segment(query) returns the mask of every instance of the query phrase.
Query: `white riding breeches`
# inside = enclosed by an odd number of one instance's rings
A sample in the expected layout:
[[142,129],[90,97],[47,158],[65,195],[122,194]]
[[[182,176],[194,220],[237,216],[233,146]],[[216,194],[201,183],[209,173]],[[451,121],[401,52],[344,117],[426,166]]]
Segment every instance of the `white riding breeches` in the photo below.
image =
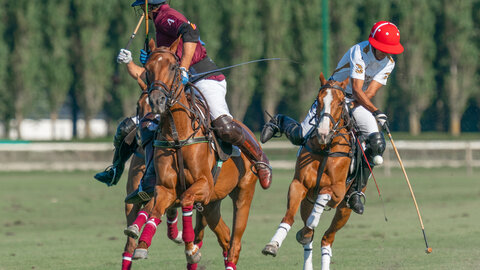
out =
[[355,121],[360,131],[363,135],[367,136],[375,132],[379,132],[379,130],[376,119],[375,118],[372,113],[362,106],[357,106],[352,110],[352,114]]
[[227,115],[231,116],[228,107],[225,97],[226,96],[227,86],[226,80],[219,81],[206,79],[202,79],[195,83],[195,85],[200,91],[203,95],[209,107],[211,116],[215,119],[222,115]]

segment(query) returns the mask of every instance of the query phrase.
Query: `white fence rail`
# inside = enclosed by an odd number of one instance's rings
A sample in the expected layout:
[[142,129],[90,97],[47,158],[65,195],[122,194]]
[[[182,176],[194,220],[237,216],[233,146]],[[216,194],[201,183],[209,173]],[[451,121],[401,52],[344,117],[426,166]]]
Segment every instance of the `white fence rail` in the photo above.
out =
[[[101,170],[110,164],[113,154],[113,147],[111,143],[34,143],[0,143],[0,171],[35,170]],[[422,167],[426,168],[445,167],[465,167],[467,171],[471,173],[473,168],[480,167],[480,141],[395,141],[405,167]],[[287,152],[289,160],[270,160],[273,168],[293,169],[295,165],[294,156],[298,148],[285,141],[274,141],[263,145],[266,152],[281,151]],[[384,169],[388,174],[392,168],[399,167],[395,154],[389,142],[387,142],[387,147],[384,157]]]

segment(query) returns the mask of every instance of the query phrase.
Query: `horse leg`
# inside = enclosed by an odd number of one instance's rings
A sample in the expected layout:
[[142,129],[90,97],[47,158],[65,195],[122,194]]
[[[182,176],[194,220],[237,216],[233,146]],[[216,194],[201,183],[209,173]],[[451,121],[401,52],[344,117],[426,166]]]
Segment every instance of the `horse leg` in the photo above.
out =
[[179,231],[177,227],[178,215],[177,209],[173,207],[167,209],[166,215],[167,217],[167,235],[169,239],[178,244],[179,244],[183,243],[182,236],[182,231]]
[[[304,264],[303,269],[306,270],[313,270],[313,230],[312,233],[311,237],[311,241],[303,245],[304,251]],[[304,224],[306,224],[308,218],[312,212],[314,204],[304,199],[301,204],[300,208],[300,212],[302,220],[303,220]]]
[[[194,230],[195,234],[195,238],[194,243],[200,248],[201,248],[203,244],[204,230],[207,225],[207,222],[205,217],[197,210],[196,213],[196,224]],[[187,263],[187,270],[196,270],[198,266],[198,262],[193,264]]]
[[[137,211],[138,214],[137,214],[136,218],[133,223],[124,230],[124,234],[134,239],[138,239],[139,235],[140,237],[140,232],[142,228],[147,221],[149,216],[149,213],[151,213],[153,206],[153,200],[150,200],[144,207],[141,211]],[[138,204],[138,207],[141,207],[141,204]]]
[[331,246],[334,240],[336,232],[342,228],[347,222],[351,214],[352,210],[347,207],[345,200],[343,200],[337,208],[335,215],[328,230],[325,233],[322,239],[322,249],[321,247],[322,255],[322,270],[329,270],[330,261],[332,254]]
[[168,207],[172,205],[175,200],[175,190],[171,190],[166,188],[162,186],[156,185],[155,200],[151,215],[146,224],[139,239],[139,242],[132,257],[133,260],[140,259],[146,259],[148,256],[148,249],[151,244],[152,239],[156,231],[157,226],[161,222],[160,218],[165,212]]
[[288,198],[287,209],[286,214],[282,220],[275,234],[270,241],[261,252],[265,255],[271,255],[275,257],[277,253],[279,248],[286,237],[294,221],[294,217],[300,205],[300,202],[305,198],[307,190],[305,186],[297,179],[294,179],[290,185],[289,189]]
[[[127,194],[128,194],[137,188],[144,173],[145,169],[145,165],[142,159],[134,155],[131,160],[126,186],[126,190]],[[134,238],[128,236],[127,239],[122,256],[122,270],[130,270],[131,266],[132,255],[136,246],[136,242]],[[133,223],[140,209],[141,205],[133,204],[125,204],[125,214],[128,227]]]
[[238,262],[241,249],[241,240],[245,231],[247,225],[251,203],[253,199],[255,188],[256,181],[252,181],[248,186],[241,186],[238,192],[232,193],[231,196],[234,203],[233,205],[234,207],[232,231],[232,237],[230,245],[230,249],[228,253],[228,258],[226,262],[226,270],[235,270],[237,262]]
[[213,190],[213,179],[206,177],[193,177],[197,180],[182,194],[180,202],[182,206],[182,222],[183,228],[182,239],[185,244],[185,253],[187,258],[187,262],[191,264],[198,263],[201,258],[201,254],[198,246],[194,244],[195,236],[192,223],[193,207],[194,202],[203,202],[206,206],[210,198],[211,191]]
[[318,225],[321,216],[327,203],[331,200],[331,194],[322,194],[322,193],[317,196],[317,198],[309,215],[305,221],[305,225],[302,229],[297,232],[296,237],[297,240],[300,244],[305,245],[312,241],[313,239],[314,230]]

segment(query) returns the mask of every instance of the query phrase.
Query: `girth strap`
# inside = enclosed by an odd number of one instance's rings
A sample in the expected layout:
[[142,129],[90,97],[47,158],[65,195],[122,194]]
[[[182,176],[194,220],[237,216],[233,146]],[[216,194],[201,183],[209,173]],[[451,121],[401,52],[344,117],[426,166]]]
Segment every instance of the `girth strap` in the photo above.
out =
[[180,148],[180,147],[194,144],[203,143],[208,143],[209,141],[207,137],[205,136],[201,136],[203,137],[195,137],[184,140],[173,141],[169,141],[155,140],[154,141],[153,147],[167,148]]

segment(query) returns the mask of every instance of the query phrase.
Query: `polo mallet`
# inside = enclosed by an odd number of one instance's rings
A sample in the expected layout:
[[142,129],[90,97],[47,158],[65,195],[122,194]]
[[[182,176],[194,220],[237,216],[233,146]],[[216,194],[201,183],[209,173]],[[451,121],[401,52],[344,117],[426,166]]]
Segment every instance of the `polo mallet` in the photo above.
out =
[[407,175],[402,161],[394,142],[387,123],[386,122],[384,126],[383,126],[386,131],[391,143],[398,160],[406,180],[415,206],[420,223],[423,234],[424,239],[426,246],[426,253],[429,254],[432,252],[432,248],[428,246],[428,244],[424,228],[424,226],[419,209],[419,208],[416,201],[414,193]]
[[128,50],[132,42],[135,37],[138,30],[143,21],[145,15],[143,13],[138,23],[131,36],[130,37],[130,38],[126,46],[125,45],[125,49],[127,49]]

